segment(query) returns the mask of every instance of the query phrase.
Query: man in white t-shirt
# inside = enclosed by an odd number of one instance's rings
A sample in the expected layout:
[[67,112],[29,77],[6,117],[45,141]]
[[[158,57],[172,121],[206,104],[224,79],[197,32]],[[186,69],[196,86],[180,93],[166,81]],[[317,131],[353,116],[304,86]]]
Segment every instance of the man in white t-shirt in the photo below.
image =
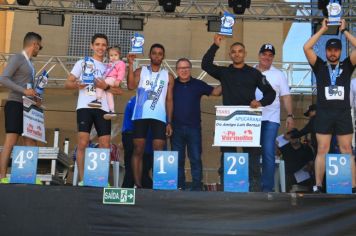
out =
[[[287,113],[286,126],[287,129],[291,129],[294,125],[292,110],[292,99],[291,97],[287,79],[281,71],[272,66],[273,61],[275,54],[275,48],[270,44],[263,44],[259,52],[259,64],[255,67],[264,74],[276,93],[276,97],[273,103],[270,105],[263,107],[262,114],[261,140],[262,152],[262,170],[261,187],[263,192],[272,192],[274,187],[275,157],[275,142],[280,124],[280,100],[281,100]],[[259,100],[262,98],[262,93],[257,88],[256,93],[256,99]]]
[[[101,108],[91,108],[87,105],[96,97],[95,88],[100,88],[117,94],[119,91],[106,84],[104,80],[100,79],[104,76],[106,66],[103,62],[108,45],[108,40],[106,34],[96,34],[92,37],[91,44],[91,48],[93,51],[92,57],[86,57],[76,62],[72,70],[65,83],[65,89],[79,89],[79,93],[76,111],[77,113],[78,141],[77,154],[77,161],[79,176],[79,185],[83,185],[84,165],[85,148],[88,146],[90,134],[93,125],[93,123],[98,134],[99,144],[99,148],[110,148],[111,121],[103,118],[104,114],[109,113],[108,105],[104,96]],[[94,79],[94,84],[87,82]]]

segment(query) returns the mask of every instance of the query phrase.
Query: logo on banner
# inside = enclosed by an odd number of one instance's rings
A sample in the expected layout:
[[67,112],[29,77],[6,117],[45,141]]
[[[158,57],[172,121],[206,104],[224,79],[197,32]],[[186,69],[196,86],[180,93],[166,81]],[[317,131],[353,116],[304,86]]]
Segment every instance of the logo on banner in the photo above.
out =
[[249,147],[256,147],[260,146],[260,137],[261,127],[262,109],[253,109],[247,106],[216,106],[216,117],[215,126],[214,145],[217,146]]
[[253,131],[249,129],[250,130],[245,130],[242,135],[238,135],[235,131],[226,131],[222,133],[221,139],[223,142],[226,141],[236,141],[245,142],[249,142],[253,140]]
[[24,96],[23,99],[23,136],[39,141],[46,143],[45,136],[44,114],[43,110],[39,107],[37,107],[31,99]]

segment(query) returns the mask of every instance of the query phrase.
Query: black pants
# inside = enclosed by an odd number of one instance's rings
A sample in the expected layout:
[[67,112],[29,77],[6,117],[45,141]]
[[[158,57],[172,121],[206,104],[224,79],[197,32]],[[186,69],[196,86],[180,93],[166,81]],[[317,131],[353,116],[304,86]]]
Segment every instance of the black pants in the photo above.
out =
[[[243,153],[248,153],[249,159],[249,181],[250,185],[249,190],[251,192],[260,192],[261,190],[261,175],[260,166],[261,148],[257,147],[243,147],[242,149]],[[233,153],[237,152],[237,151],[236,147],[220,147],[221,154],[220,163],[220,167],[218,171],[218,172],[220,176],[220,180],[222,185],[224,184],[224,153],[229,153],[229,152]]]
[[[131,164],[134,147],[133,140],[133,134],[131,133],[125,132],[123,133],[122,134],[122,141],[124,149],[125,172],[124,179],[122,186],[124,188],[132,188],[134,185],[134,181],[132,168]],[[142,180],[142,184],[143,188],[147,188],[151,189],[153,185],[153,182],[150,176],[150,173],[153,167],[153,153],[144,153],[143,160]]]

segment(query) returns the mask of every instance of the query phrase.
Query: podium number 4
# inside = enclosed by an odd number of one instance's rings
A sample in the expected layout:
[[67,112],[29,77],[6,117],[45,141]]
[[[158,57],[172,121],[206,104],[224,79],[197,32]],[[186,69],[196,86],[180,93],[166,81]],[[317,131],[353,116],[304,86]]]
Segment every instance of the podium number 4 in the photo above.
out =
[[25,152],[25,150],[21,150],[15,158],[14,161],[15,164],[18,164],[18,168],[21,169],[25,168],[24,167],[25,162],[26,164],[26,159],[30,160],[32,159],[34,155],[33,151],[29,150]]

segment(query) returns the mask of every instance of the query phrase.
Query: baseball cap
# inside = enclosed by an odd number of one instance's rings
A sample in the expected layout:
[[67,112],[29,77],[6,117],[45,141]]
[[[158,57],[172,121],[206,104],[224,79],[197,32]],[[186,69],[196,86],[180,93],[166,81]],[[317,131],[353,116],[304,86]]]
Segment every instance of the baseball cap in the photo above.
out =
[[336,38],[331,38],[333,39],[329,39],[326,43],[325,49],[326,47],[326,49],[331,48],[340,49],[341,51],[342,47],[341,40]]
[[262,52],[268,51],[272,52],[273,55],[275,55],[275,49],[273,45],[271,44],[263,44],[261,48],[260,49],[259,53],[264,53]]
[[308,109],[304,114],[304,116],[308,117],[310,112],[313,111],[317,110],[316,109],[316,104],[311,104],[313,105],[310,105]]

